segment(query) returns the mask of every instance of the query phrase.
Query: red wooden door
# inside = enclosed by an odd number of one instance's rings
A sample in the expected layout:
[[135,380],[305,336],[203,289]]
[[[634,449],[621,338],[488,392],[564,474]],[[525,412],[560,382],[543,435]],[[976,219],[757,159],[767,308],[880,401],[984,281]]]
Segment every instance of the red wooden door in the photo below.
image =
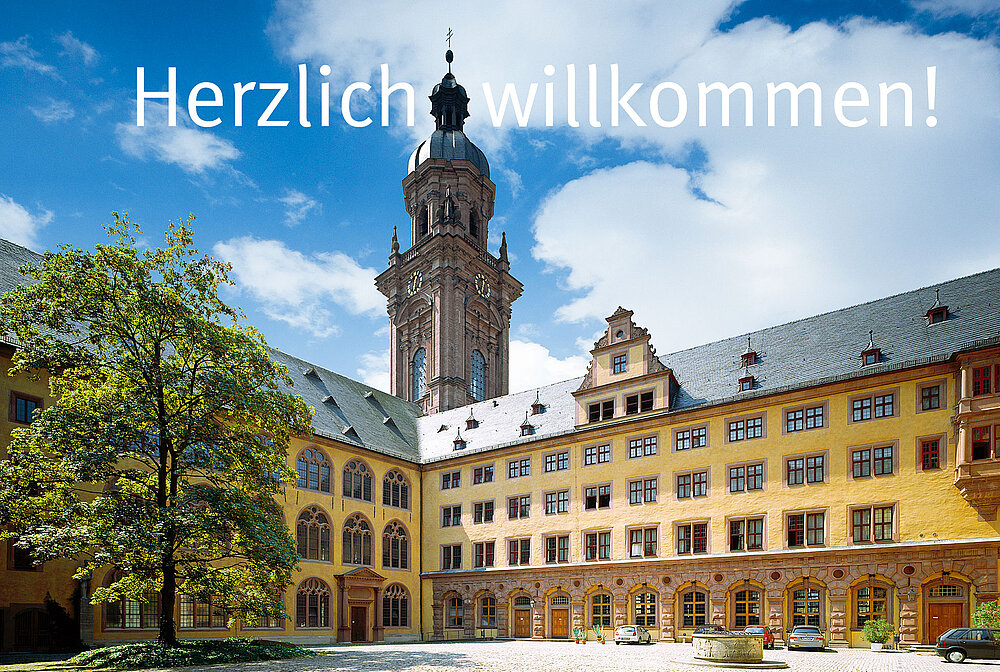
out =
[[960,603],[937,603],[931,602],[928,606],[928,629],[929,643],[934,643],[939,635],[951,628],[963,626],[963,605]]

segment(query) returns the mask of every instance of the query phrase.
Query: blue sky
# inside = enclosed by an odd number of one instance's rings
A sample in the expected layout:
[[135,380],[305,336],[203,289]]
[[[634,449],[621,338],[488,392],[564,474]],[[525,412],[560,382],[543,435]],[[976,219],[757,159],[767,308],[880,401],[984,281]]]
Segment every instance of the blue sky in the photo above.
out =
[[[0,236],[42,251],[62,242],[88,247],[101,240],[111,210],[126,210],[144,226],[144,243],[157,244],[167,221],[196,213],[198,245],[233,262],[237,284],[230,296],[275,347],[385,388],[388,338],[384,301],[371,282],[385,266],[393,224],[408,231],[400,184],[410,151],[433,128],[425,95],[444,72],[444,32],[454,29],[455,73],[472,98],[467,133],[488,155],[497,189],[496,215],[490,225],[492,251],[506,230],[514,275],[526,285],[513,309],[512,390],[583,374],[586,353],[607,316],[620,304],[633,308],[661,354],[1000,265],[1000,28],[998,0],[897,0],[890,2],[621,2],[451,4],[298,2],[103,4],[100,12],[79,3],[7,4],[0,35]],[[600,108],[601,127],[569,127],[558,104],[551,129],[537,107],[526,128],[491,125],[482,87],[554,82],[557,101],[565,101],[565,66],[598,67],[600,85],[607,87],[610,65],[618,63],[623,83],[643,83],[638,102],[660,81],[677,81],[695,98],[698,82],[750,82],[755,92],[753,128],[738,114],[730,127],[697,124],[695,107],[677,128],[609,126],[606,102]],[[873,104],[861,129],[836,124],[830,101],[838,85],[857,80],[877,98],[878,82],[911,83],[915,123],[907,128],[895,111],[883,128]],[[824,89],[823,124],[766,125],[766,82],[817,82]],[[293,120],[287,127],[258,128],[254,122],[269,98],[247,94],[244,127],[233,125],[232,84],[249,81],[294,83],[275,116]],[[157,101],[146,104],[147,126],[135,126],[136,68],[142,66],[150,89],[166,88],[167,67],[177,67],[180,124],[170,129]],[[407,128],[401,107],[392,108],[389,128],[377,124],[378,68],[387,62],[391,79],[415,86],[416,124]],[[188,91],[202,80],[216,83],[227,95],[219,126],[200,129],[184,113]],[[377,123],[352,129],[337,117],[340,92],[351,81],[372,82],[373,96],[356,98],[358,117],[371,112]],[[309,67],[312,128],[295,124],[296,66]],[[328,128],[318,124],[318,84],[331,83],[334,119]],[[927,127],[926,67],[937,67],[936,127]]]

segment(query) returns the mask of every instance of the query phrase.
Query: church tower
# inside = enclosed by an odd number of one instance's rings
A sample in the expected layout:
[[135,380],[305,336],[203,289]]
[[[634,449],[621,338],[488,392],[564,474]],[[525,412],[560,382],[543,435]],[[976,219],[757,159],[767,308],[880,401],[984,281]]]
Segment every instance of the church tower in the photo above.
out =
[[378,290],[386,296],[391,325],[390,393],[420,405],[425,414],[442,411],[509,393],[509,331],[512,304],[522,293],[522,284],[510,275],[505,234],[501,241],[498,258],[486,251],[490,220],[493,216],[495,192],[485,154],[466,137],[463,130],[470,98],[451,72],[453,53],[447,50],[448,72],[429,95],[436,128],[428,139],[420,143],[409,158],[408,174],[403,181],[404,205],[410,220],[410,248],[401,252],[395,226],[388,268],[375,279]]

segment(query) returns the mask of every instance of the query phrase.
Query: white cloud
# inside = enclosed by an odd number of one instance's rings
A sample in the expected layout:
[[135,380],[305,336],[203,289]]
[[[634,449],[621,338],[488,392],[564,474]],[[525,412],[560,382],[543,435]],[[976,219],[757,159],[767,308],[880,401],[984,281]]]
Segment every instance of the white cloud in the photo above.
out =
[[584,375],[589,359],[579,355],[571,355],[562,359],[551,355],[549,349],[538,343],[515,339],[510,341],[510,381],[509,388],[511,392],[518,392]]
[[289,226],[295,226],[299,224],[313,211],[317,212],[321,211],[321,204],[300,191],[292,189],[286,189],[285,195],[277,199],[281,203],[285,206],[285,224]]
[[75,116],[75,111],[71,105],[66,101],[49,98],[48,105],[41,107],[29,106],[30,110],[37,118],[46,123],[50,123],[68,120]]
[[177,125],[173,127],[167,126],[167,106],[158,102],[146,100],[144,126],[138,127],[134,121],[116,124],[116,135],[120,146],[128,155],[144,160],[153,159],[178,166],[187,173],[202,174],[206,171],[231,168],[231,162],[241,155],[238,149],[228,140],[193,126],[178,106]]
[[356,374],[363,383],[379,390],[388,391],[390,386],[390,376],[389,372],[390,362],[390,351],[386,349],[381,351],[363,353],[360,358],[360,365],[356,370]]
[[40,54],[28,45],[28,36],[25,35],[13,41],[0,42],[0,67],[11,67],[31,71],[50,76],[56,79],[61,79],[56,68],[39,60]]
[[944,17],[962,15],[973,17],[1000,13],[1000,1],[996,0],[911,0],[911,4],[916,10],[927,11],[935,15]]
[[214,253],[232,264],[234,276],[239,288],[258,302],[263,312],[271,318],[303,330],[317,337],[324,338],[337,334],[339,329],[333,307],[338,307],[352,315],[376,315],[384,310],[384,299],[374,287],[375,269],[360,266],[353,258],[339,252],[318,252],[308,255],[289,248],[280,240],[263,240],[247,236],[216,243]]
[[75,37],[70,30],[65,33],[57,36],[53,39],[63,48],[59,55],[64,56],[78,57],[83,61],[85,65],[90,66],[97,62],[99,58],[99,54],[95,48]]
[[39,229],[51,222],[53,218],[53,212],[43,209],[34,215],[10,197],[0,193],[0,237],[33,250],[37,244],[37,236]]

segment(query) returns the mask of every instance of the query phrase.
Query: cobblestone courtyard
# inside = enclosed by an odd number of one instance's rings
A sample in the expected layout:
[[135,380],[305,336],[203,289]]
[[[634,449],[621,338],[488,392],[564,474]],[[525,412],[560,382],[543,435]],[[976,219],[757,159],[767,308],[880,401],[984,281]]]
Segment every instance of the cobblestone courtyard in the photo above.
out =
[[[492,672],[553,672],[606,672],[610,670],[636,672],[669,671],[690,672],[717,669],[674,662],[690,659],[692,650],[690,644],[656,644],[644,646],[620,646],[591,642],[585,645],[560,642],[512,641],[508,642],[436,643],[341,646],[322,649],[327,655],[311,659],[183,669],[218,672],[283,672],[370,671],[445,672],[452,670],[482,670]],[[792,671],[811,672],[968,672],[983,671],[1000,672],[1000,661],[967,662],[960,665],[949,664],[936,656],[912,653],[877,653],[861,649],[839,649],[820,652],[778,650],[765,652],[765,659],[786,661]]]

